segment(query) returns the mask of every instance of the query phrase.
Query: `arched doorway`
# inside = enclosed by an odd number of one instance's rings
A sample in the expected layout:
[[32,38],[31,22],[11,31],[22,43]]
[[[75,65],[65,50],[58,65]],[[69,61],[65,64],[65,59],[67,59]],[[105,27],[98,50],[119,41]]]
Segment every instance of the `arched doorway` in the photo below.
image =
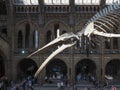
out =
[[110,60],[112,61],[108,62],[105,68],[105,74],[109,76],[113,77],[113,79],[115,79],[120,80],[120,60],[115,60],[117,59],[113,60]]
[[2,56],[0,54],[0,78],[5,75],[5,66],[4,61]]
[[80,61],[76,64],[75,68],[76,72],[76,78],[79,82],[80,78],[81,80],[86,79],[88,79],[88,76],[92,76],[95,77],[96,75],[96,66],[94,62],[92,60],[88,59],[84,59]]
[[29,76],[33,76],[37,70],[38,68],[36,63],[31,59],[24,59],[20,61],[17,68],[18,70],[17,69],[18,73],[17,74],[19,75],[17,75],[19,79],[21,79],[25,78]]
[[46,75],[48,78],[57,79],[65,79],[67,75],[67,65],[65,64],[66,63],[59,59],[55,59],[51,61],[51,63],[50,61],[46,67]]

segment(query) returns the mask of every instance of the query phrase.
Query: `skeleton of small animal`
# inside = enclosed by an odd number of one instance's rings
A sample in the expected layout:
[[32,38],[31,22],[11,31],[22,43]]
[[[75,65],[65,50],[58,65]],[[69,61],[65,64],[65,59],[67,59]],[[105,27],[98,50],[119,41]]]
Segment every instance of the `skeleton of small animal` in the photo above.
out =
[[90,19],[82,29],[82,30],[76,33],[77,34],[72,33],[74,32],[66,33],[58,37],[46,45],[32,53],[28,56],[26,57],[28,58],[39,52],[44,49],[52,45],[61,41],[65,41],[63,42],[70,40],[68,43],[63,44],[47,58],[41,65],[35,74],[35,77],[39,76],[38,75],[50,60],[54,57],[59,53],[66,49],[67,48],[71,47],[79,43],[79,46],[81,46],[81,38],[83,35],[89,39],[90,40],[91,40],[91,36],[94,35],[105,37],[120,37],[120,34],[118,34],[118,29],[117,29],[113,31],[114,30],[110,28],[113,28],[118,27],[120,20],[120,10],[119,12],[120,7],[120,3],[118,3],[118,0],[117,2],[113,4],[108,6],[97,13]]

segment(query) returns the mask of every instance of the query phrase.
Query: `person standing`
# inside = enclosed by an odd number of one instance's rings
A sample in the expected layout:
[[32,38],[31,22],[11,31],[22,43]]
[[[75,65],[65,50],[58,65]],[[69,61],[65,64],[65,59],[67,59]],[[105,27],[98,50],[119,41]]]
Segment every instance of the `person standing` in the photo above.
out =
[[115,86],[112,85],[111,90],[117,90]]
[[57,84],[58,90],[60,90],[61,86],[60,84],[62,84],[58,82]]
[[19,90],[19,86],[17,85],[15,90]]

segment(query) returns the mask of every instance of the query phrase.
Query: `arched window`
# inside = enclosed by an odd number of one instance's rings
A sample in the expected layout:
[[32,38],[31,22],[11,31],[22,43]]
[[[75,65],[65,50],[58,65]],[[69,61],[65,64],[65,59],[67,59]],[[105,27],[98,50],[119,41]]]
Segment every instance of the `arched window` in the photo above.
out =
[[46,37],[46,43],[49,43],[52,39],[52,35],[51,31],[47,31],[47,37],[46,35],[47,39]]
[[36,29],[33,33],[33,46],[34,48],[38,48],[38,40],[39,42],[38,37],[38,31]]
[[111,40],[107,38],[106,37],[105,44],[105,49],[110,49],[111,45]]
[[23,31],[19,31],[18,34],[18,41],[17,39],[18,43],[18,48],[22,48],[23,46],[22,47],[23,43],[22,32]]
[[25,39],[25,48],[29,48],[29,43],[30,31],[30,24],[26,24],[26,28]]
[[118,49],[118,38],[113,38],[113,49]]
[[0,14],[4,15],[7,14],[6,7],[5,0],[0,0]]
[[60,34],[59,24],[55,24],[54,27],[54,35],[56,39]]

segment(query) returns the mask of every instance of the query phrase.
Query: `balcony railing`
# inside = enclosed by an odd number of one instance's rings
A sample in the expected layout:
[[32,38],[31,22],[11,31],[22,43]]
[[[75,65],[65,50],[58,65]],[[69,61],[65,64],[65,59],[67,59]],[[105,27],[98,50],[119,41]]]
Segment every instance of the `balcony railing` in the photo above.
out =
[[74,14],[75,13],[95,13],[99,11],[100,10],[100,6],[96,5],[95,7],[95,5],[91,6],[86,6],[76,5],[72,7],[69,5],[45,5],[41,7],[42,6],[36,5],[14,5],[14,9],[16,13],[40,13],[38,12],[42,11],[42,13],[69,13],[72,11],[70,10],[75,10]]
[[91,6],[84,6],[76,5],[75,8],[75,12],[78,13],[95,13],[99,11],[100,10],[100,6],[93,6],[95,5]]
[[15,5],[14,8],[15,12],[18,13],[39,13],[39,6],[37,5]]
[[42,11],[46,13],[69,13],[71,8],[71,7],[67,5],[65,6],[58,5],[58,6],[51,5],[48,5],[44,6],[44,7]]

